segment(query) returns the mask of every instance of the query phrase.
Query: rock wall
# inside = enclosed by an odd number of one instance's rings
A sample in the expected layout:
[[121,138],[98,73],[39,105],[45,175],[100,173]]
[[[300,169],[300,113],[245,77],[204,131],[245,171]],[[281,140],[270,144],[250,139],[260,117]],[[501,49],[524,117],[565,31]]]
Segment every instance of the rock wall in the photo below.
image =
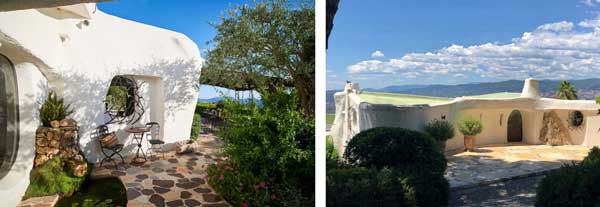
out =
[[75,121],[71,119],[66,119],[57,123],[57,122],[52,123],[53,127],[39,127],[36,132],[36,144],[34,164],[34,168],[42,165],[54,157],[59,156],[66,162],[73,175],[80,177],[85,175],[87,171],[87,163],[79,146],[78,141],[78,128]]
[[540,135],[539,140],[549,145],[555,146],[558,145],[569,145],[572,143],[570,135],[567,128],[563,124],[561,120],[555,111],[551,111],[549,112],[544,112],[543,119],[543,126],[540,131]]

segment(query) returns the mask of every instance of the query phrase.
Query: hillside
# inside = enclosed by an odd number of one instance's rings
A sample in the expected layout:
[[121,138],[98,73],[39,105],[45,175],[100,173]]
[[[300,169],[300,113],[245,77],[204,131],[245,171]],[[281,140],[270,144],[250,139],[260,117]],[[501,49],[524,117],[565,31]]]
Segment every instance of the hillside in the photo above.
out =
[[[451,98],[463,96],[475,96],[485,94],[489,94],[506,92],[513,93],[520,93],[523,86],[523,80],[506,80],[508,81],[481,83],[473,83],[454,85],[408,85],[390,86],[378,89],[368,88],[363,89],[363,91],[373,92],[396,93],[424,96],[441,97]],[[600,95],[600,79],[594,77],[593,79],[571,80],[570,81],[579,92],[580,99],[587,99],[591,100]],[[540,90],[543,97],[553,97],[556,93],[556,88],[559,84],[561,80],[540,80]],[[335,113],[335,107],[333,101],[333,95],[340,90],[328,90],[326,93],[327,113]]]

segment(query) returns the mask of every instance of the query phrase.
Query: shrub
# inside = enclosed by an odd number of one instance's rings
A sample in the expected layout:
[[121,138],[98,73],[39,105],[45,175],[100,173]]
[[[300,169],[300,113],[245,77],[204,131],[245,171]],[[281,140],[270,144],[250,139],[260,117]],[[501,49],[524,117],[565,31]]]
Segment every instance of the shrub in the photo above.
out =
[[66,196],[72,195],[81,185],[87,176],[79,177],[73,176],[65,166],[65,164],[61,158],[57,156],[31,171],[30,184],[22,200],[32,197],[45,196],[59,193]]
[[596,147],[593,147],[589,152],[582,162],[582,165],[591,166],[600,166],[600,148]]
[[[227,115],[226,123],[229,127],[225,130],[221,131],[220,136],[225,143],[223,153],[234,163],[241,163],[237,169],[241,174],[242,178],[252,180],[264,180],[271,177],[272,194],[280,195],[278,203],[294,203],[305,202],[299,206],[312,206],[314,197],[314,120],[303,116],[298,103],[299,99],[294,90],[281,90],[278,94],[262,94],[263,107],[240,104],[229,100],[224,102]],[[215,190],[234,205],[241,205],[240,201],[251,202],[234,196],[240,192],[230,190],[222,185],[215,185]],[[215,182],[217,170],[209,171],[211,182]],[[254,197],[263,195],[257,192],[249,192]]]
[[403,177],[390,169],[384,168],[380,170],[376,169],[369,169],[361,167],[351,168],[328,169],[326,182],[327,206],[354,206],[358,207],[365,206],[396,206],[400,207],[405,206],[415,206],[415,200],[414,196],[407,192],[407,187],[403,181]]
[[74,112],[70,108],[70,104],[65,104],[63,98],[59,98],[54,92],[49,92],[48,97],[42,105],[40,109],[40,114],[39,114],[41,122],[42,122],[43,126],[49,127],[51,121],[58,120],[62,120]]
[[480,120],[469,116],[470,117],[466,117],[459,121],[459,131],[464,135],[476,135],[482,132],[483,128],[483,124]]
[[[413,172],[409,173],[401,173],[399,174],[404,175],[403,182],[406,187],[408,192],[412,192],[413,195],[416,201],[417,206],[424,207],[434,207],[447,206],[449,197],[449,184],[443,175],[428,175],[424,173],[416,173]],[[406,171],[406,169],[393,169],[399,172]]]
[[327,136],[326,139],[326,154],[327,158],[333,160],[337,161],[339,159],[339,155],[336,149],[335,148],[333,141],[333,139],[331,136]]
[[425,131],[435,139],[438,141],[445,141],[453,137],[454,137],[454,129],[453,125],[449,122],[444,120],[439,120],[435,119],[431,121],[424,127]]
[[195,112],[193,119],[191,130],[190,138],[193,140],[197,140],[200,135],[201,131],[201,115],[196,113]]
[[600,203],[600,164],[599,160],[600,150],[597,148],[593,148],[581,164],[569,164],[565,165],[556,171],[546,176],[540,183],[537,189],[536,206],[552,207],[557,206],[598,206]]
[[383,168],[387,166],[397,168],[408,168],[405,170],[409,170],[439,174],[443,174],[446,168],[446,160],[444,156],[437,147],[433,139],[428,135],[417,131],[400,128],[379,127],[366,130],[361,132],[352,138],[348,143],[344,155],[351,165],[356,166]]

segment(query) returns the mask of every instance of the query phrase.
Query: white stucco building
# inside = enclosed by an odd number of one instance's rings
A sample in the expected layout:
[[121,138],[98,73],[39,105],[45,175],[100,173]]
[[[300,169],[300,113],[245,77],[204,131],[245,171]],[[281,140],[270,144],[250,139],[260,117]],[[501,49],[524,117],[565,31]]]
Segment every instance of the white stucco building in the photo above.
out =
[[[424,126],[433,119],[444,119],[450,121],[455,127],[455,136],[447,141],[447,150],[463,149],[463,135],[458,131],[457,123],[462,117],[469,116],[480,119],[484,126],[481,134],[477,135],[475,146],[513,142],[522,142],[528,144],[547,144],[540,139],[544,122],[544,114],[555,113],[567,130],[571,145],[600,146],[600,117],[598,113],[600,106],[593,101],[583,100],[563,100],[540,97],[538,81],[531,79],[526,79],[521,96],[492,98],[486,97],[460,97],[452,100],[434,103],[403,105],[397,105],[377,103],[371,103],[361,98],[361,93],[357,83],[347,83],[344,90],[335,94],[336,113],[334,123],[331,130],[335,146],[342,154],[347,142],[356,134],[367,129],[383,126],[407,128],[422,131]],[[579,126],[573,126],[569,121],[576,114],[582,118]]]
[[[71,117],[77,121],[80,128],[80,144],[89,162],[95,162],[102,158],[97,141],[91,139],[90,132],[96,127],[107,122],[108,118],[105,114],[104,100],[113,77],[123,75],[145,83],[140,92],[144,100],[145,113],[138,124],[154,121],[161,124],[161,137],[167,144],[189,138],[191,125],[198,92],[198,82],[202,61],[197,45],[183,34],[113,16],[100,11],[94,3],[48,8],[0,12],[0,84],[0,152],[3,156],[0,165],[0,206],[14,206],[21,198],[29,183],[29,173],[33,165],[35,141],[35,132],[40,123],[38,110],[50,90],[55,91],[71,105],[75,112]],[[129,155],[134,149],[129,135],[121,131],[129,124],[110,124],[110,129],[117,132],[121,143],[127,144],[123,155]]]

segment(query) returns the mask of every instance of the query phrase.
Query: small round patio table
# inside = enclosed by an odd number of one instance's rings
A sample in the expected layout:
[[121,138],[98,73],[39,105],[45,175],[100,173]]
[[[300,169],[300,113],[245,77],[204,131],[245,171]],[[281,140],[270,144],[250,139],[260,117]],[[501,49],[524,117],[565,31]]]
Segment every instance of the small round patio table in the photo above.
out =
[[[145,134],[151,129],[144,127],[131,127],[129,128],[124,129],[125,132],[130,133],[134,135],[134,139],[137,143],[137,147],[136,156],[132,159],[131,163],[134,164],[138,164],[145,163],[147,160],[146,156],[143,150],[142,149],[142,143],[144,135]],[[140,152],[141,150],[141,154],[144,156],[140,156]]]

